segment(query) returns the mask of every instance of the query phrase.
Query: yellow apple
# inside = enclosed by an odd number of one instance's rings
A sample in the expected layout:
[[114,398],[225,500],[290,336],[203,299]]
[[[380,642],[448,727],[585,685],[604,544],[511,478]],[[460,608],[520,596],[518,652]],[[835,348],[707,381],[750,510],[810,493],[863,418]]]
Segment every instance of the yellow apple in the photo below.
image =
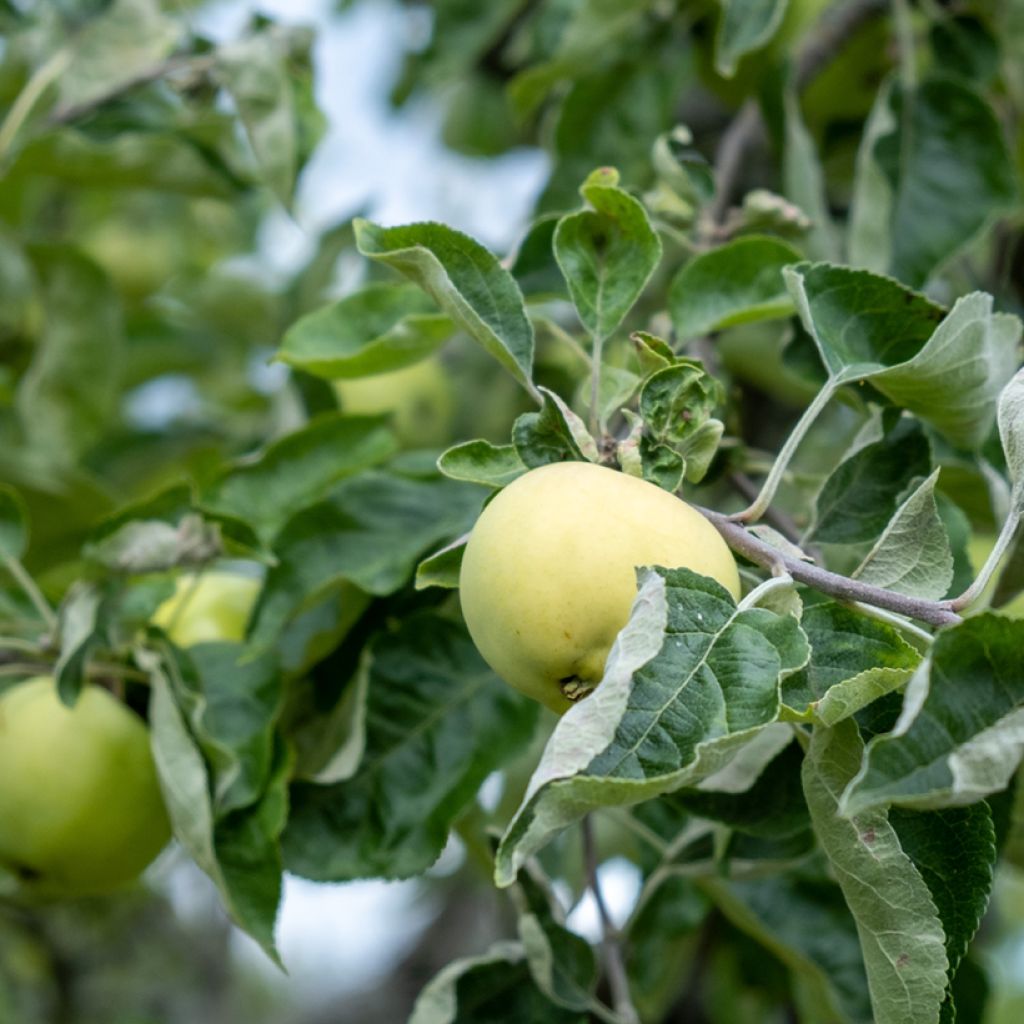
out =
[[435,356],[400,369],[368,377],[336,380],[334,386],[343,411],[359,415],[391,414],[395,431],[400,441],[408,447],[436,447],[449,442],[454,412],[454,400],[450,383],[443,366]]
[[152,622],[167,631],[169,637],[178,647],[185,648],[204,642],[217,641],[239,642],[244,639],[248,620],[261,586],[260,580],[249,576],[224,571],[208,570],[199,575],[185,574],[177,578],[175,593],[158,607],[152,618]]
[[652,483],[591,463],[574,462],[549,465],[529,471],[498,494],[479,516],[465,550],[459,581],[463,614],[474,643],[493,670],[516,689],[561,713],[599,682],[613,641],[628,619],[636,588],[636,566],[684,567],[717,580],[736,598],[740,591],[738,572],[732,554],[715,529],[694,509]]
[[105,689],[87,684],[72,709],[60,702],[53,677],[38,677],[13,686],[0,695],[0,865],[20,878],[26,890],[47,896],[75,896],[107,892],[137,877],[168,842],[170,831],[150,747],[148,730],[142,719]]

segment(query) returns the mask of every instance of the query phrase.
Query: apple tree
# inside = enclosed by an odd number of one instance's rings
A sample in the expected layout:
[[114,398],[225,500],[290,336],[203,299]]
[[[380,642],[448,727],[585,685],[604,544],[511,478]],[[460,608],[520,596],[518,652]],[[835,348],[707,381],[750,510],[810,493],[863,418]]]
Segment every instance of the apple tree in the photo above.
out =
[[[0,875],[9,905],[109,888],[136,876],[157,851],[165,828],[212,881],[229,916],[273,958],[283,872],[326,883],[421,876],[454,844],[465,852],[459,878],[502,901],[502,929],[443,965],[404,1013],[415,1024],[757,1022],[931,1024],[993,1020],[984,944],[1001,926],[993,881],[1024,868],[1024,623],[1015,616],[1024,586],[1024,372],[1021,368],[1024,9],[1017,0],[692,0],[406,2],[428,32],[408,52],[391,100],[440,106],[446,145],[482,160],[525,144],[546,148],[551,173],[515,248],[502,253],[439,221],[394,224],[356,215],[322,234],[304,266],[276,280],[246,272],[269,214],[295,210],[297,185],[325,127],[315,101],[314,32],[259,15],[227,42],[196,33],[186,4],[141,0],[0,1]],[[601,889],[601,862],[621,856],[643,881],[627,920],[613,921]],[[590,889],[603,926],[596,945],[566,927],[566,911]]]

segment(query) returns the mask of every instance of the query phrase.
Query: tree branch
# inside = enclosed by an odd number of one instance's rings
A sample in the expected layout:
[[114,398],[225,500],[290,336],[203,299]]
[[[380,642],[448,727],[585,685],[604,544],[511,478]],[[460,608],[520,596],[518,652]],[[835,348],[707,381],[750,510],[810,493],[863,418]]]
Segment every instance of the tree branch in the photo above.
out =
[[584,865],[589,887],[593,895],[600,919],[602,934],[602,948],[613,1007],[623,1024],[639,1024],[639,1016],[632,1002],[627,976],[618,939],[618,934],[605,903],[598,879],[598,865],[592,818],[588,816],[581,820]]
[[[826,13],[800,49],[795,62],[794,80],[797,90],[805,88],[863,24],[887,10],[889,0],[851,0],[831,13]],[[716,196],[710,211],[714,223],[720,225],[724,219],[748,150],[757,141],[763,130],[763,121],[757,101],[751,98],[744,103],[721,137],[717,150],[715,164]]]
[[828,571],[815,565],[790,557],[760,540],[743,526],[720,513],[698,506],[694,506],[718,531],[731,549],[758,565],[772,569],[783,569],[795,580],[845,602],[860,602],[882,608],[937,627],[954,625],[962,621],[947,600],[938,602],[906,596]]
[[96,96],[80,103],[65,104],[56,108],[47,119],[50,126],[59,126],[69,124],[81,119],[108,103],[138,88],[179,72],[185,72],[192,76],[204,74],[215,67],[217,59],[215,54],[178,55],[137,73]]

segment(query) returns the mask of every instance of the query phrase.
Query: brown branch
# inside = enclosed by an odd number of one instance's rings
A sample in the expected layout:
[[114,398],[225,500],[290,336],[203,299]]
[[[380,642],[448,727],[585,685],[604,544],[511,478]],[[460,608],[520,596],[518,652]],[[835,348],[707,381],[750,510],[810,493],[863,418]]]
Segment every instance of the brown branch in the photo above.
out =
[[[824,15],[816,28],[807,38],[796,57],[794,76],[796,88],[801,91],[818,75],[832,58],[864,23],[885,12],[890,0],[852,0]],[[720,226],[724,220],[748,149],[757,142],[763,130],[763,120],[757,100],[751,97],[742,106],[721,137],[716,153],[715,168],[716,194],[710,212],[713,223]]]
[[775,570],[782,568],[795,580],[845,602],[862,602],[938,627],[954,625],[962,621],[948,601],[931,601],[900,594],[840,575],[792,557],[760,540],[742,525],[717,512],[698,506],[694,506],[716,528],[731,549],[758,565]]
[[589,887],[593,895],[601,925],[603,958],[614,1010],[624,1024],[639,1024],[639,1016],[632,1002],[627,975],[623,959],[617,930],[609,913],[599,884],[597,854],[592,819],[588,816],[581,820],[584,865]]

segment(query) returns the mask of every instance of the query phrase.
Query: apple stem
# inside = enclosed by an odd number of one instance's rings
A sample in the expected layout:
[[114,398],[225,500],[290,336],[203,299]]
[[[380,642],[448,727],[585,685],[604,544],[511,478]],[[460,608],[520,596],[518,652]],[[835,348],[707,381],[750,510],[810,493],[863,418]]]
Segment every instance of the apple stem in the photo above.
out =
[[617,930],[608,911],[599,883],[597,853],[592,819],[589,815],[582,818],[581,825],[584,863],[589,886],[597,908],[602,930],[602,951],[614,1010],[623,1024],[639,1024],[640,1018],[633,1004]]
[[793,557],[759,539],[742,525],[725,515],[699,506],[693,506],[715,527],[731,549],[756,564],[774,571],[781,566],[795,580],[847,603],[863,602],[938,627],[954,625],[961,621],[953,601],[934,601],[907,596],[846,577]]

